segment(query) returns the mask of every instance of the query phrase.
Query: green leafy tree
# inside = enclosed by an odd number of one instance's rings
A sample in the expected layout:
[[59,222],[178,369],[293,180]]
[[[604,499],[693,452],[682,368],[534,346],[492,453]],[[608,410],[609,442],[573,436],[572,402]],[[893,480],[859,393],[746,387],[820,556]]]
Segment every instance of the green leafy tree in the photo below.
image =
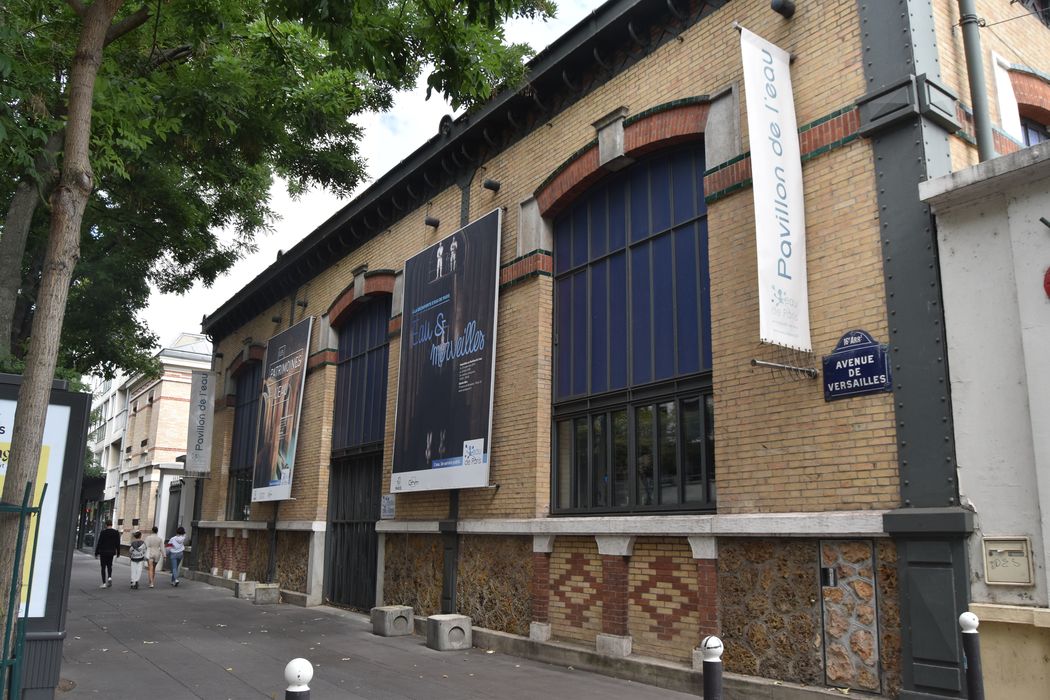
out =
[[[501,82],[522,76],[525,47],[504,44],[501,22],[512,16],[547,16],[553,9],[547,0],[157,0],[142,5],[121,0],[9,0],[0,6],[0,165],[8,176],[0,186],[0,266],[11,263],[15,271],[0,269],[0,355],[14,350],[26,362],[3,498],[17,501],[38,459],[49,385],[60,356],[70,366],[109,373],[118,366],[133,370],[154,337],[132,317],[147,297],[149,280],[165,291],[185,290],[197,279],[209,282],[226,270],[270,220],[266,197],[274,174],[286,179],[293,195],[317,184],[346,195],[361,181],[364,170],[356,145],[361,135],[352,116],[389,105],[392,92],[410,86],[427,70],[427,85],[459,105],[486,99]],[[15,536],[9,519],[0,519],[0,590],[6,590],[17,570],[9,556]],[[224,246],[212,233],[223,226],[239,233],[236,242]],[[64,342],[60,342],[67,305],[72,309]]]

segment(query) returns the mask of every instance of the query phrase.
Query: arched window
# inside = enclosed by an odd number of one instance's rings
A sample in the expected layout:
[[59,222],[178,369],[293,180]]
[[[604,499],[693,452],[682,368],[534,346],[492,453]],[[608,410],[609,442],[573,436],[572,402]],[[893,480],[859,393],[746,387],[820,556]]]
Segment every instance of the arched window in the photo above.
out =
[[639,162],[584,195],[565,210],[554,225],[555,314],[554,321],[554,438],[553,511],[557,513],[712,509],[714,505],[713,407],[711,395],[711,359],[706,207],[703,190],[704,158],[702,144],[677,147]]
[[254,361],[240,365],[235,376],[235,403],[227,499],[227,519],[232,520],[247,520],[250,512],[256,435],[259,413],[259,402],[262,386],[262,362]]

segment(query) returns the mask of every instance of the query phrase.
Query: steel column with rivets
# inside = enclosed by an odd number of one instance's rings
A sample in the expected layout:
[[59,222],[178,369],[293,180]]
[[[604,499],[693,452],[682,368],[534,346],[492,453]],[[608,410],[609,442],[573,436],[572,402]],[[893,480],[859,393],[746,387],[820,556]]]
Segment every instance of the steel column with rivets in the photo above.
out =
[[900,485],[900,507],[884,516],[884,527],[897,545],[901,619],[901,698],[966,697],[962,653],[955,628],[958,615],[966,609],[969,593],[965,540],[972,528],[972,514],[959,507],[955,450],[936,236],[931,212],[919,199],[918,182],[951,172],[948,138],[953,126],[953,96],[941,85],[932,0],[858,0],[867,94],[859,100],[862,133],[869,137],[873,152],[887,310]]

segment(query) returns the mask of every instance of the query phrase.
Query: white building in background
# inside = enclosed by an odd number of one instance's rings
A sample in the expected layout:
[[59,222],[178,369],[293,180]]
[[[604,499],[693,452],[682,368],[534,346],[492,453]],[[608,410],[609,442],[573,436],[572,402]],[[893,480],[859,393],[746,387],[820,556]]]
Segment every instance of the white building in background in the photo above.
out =
[[936,215],[961,500],[975,510],[975,530],[969,541],[971,610],[979,616],[986,684],[1006,698],[1043,698],[1050,685],[1050,518],[1050,256],[1050,141],[921,184],[920,193]]
[[112,379],[95,379],[92,384],[92,428],[88,438],[88,448],[92,456],[92,461],[101,468],[107,479],[101,500],[88,505],[92,511],[88,521],[102,520],[106,517],[111,516],[118,490],[123,440],[127,419],[127,392],[125,387],[126,375],[119,374]]
[[[123,380],[117,391],[125,397],[126,415],[115,469],[116,483],[113,490],[115,527],[122,533],[122,541],[129,542],[131,531],[140,530],[146,532],[155,525],[163,536],[170,536],[180,524],[189,530],[194,506],[195,480],[185,485],[182,464],[176,460],[186,454],[191,379],[193,370],[208,370],[211,366],[211,344],[205,335],[182,333],[156,355],[162,368],[159,377],[148,377],[140,374]],[[111,496],[107,481],[106,497]]]

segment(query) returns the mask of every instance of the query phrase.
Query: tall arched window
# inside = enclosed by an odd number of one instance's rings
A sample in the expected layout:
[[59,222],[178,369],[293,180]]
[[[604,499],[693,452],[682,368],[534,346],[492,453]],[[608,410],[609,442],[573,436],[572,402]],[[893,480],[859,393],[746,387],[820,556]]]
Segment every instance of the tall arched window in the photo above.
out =
[[262,362],[254,361],[241,365],[235,377],[235,403],[227,499],[227,518],[231,520],[247,520],[250,512],[256,435],[259,412],[259,401],[262,384]]
[[713,509],[715,503],[710,328],[706,209],[703,190],[704,157],[702,144],[677,147],[639,162],[584,195],[559,216],[554,225],[555,312],[554,327],[554,439],[553,510],[557,513]]

